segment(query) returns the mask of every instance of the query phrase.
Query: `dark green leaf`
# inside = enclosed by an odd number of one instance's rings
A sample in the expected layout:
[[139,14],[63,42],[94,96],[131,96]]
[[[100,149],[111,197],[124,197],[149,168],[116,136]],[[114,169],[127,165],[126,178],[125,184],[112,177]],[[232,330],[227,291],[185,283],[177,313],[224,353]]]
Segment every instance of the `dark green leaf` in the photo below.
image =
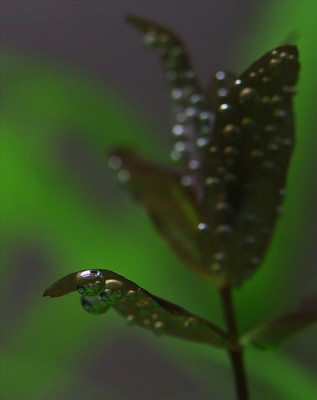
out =
[[214,119],[214,115],[209,108],[206,97],[202,90],[192,66],[186,49],[182,42],[177,35],[158,23],[134,16],[129,16],[126,20],[130,23],[144,34],[144,40],[145,44],[159,52],[168,81],[172,106],[173,118],[172,135],[174,142],[174,146],[171,153],[171,157],[173,161],[180,161],[186,172],[187,176],[191,177],[193,187],[195,187],[196,195],[200,198],[202,194],[200,188],[202,182],[202,178],[199,173],[199,168],[204,148],[207,144],[213,128]]
[[222,348],[234,348],[235,344],[223,330],[206,320],[194,315],[180,307],[151,294],[131,281],[111,271],[103,270],[86,270],[73,273],[56,282],[44,292],[44,296],[55,297],[62,296],[76,290],[81,294],[81,303],[85,310],[93,314],[102,314],[112,307],[130,323],[135,324],[159,334],[165,334],[192,341],[203,343]]
[[201,255],[206,244],[203,240],[204,234],[199,228],[200,218],[198,214],[196,204],[193,193],[191,191],[191,186],[187,187],[187,183],[185,180],[191,178],[182,175],[178,172],[170,168],[162,168],[147,161],[128,150],[117,150],[110,155],[109,163],[111,167],[117,171],[119,180],[125,183],[137,200],[146,211],[156,227],[175,252],[185,264],[199,273],[205,274],[202,268],[203,261]]
[[260,348],[265,349],[273,348],[299,331],[313,324],[317,324],[317,295],[316,295],[303,302],[297,310],[286,314],[280,317],[264,323],[252,329],[244,334],[241,339],[241,344],[252,344]]
[[[294,126],[292,104],[292,98],[299,68],[297,49],[293,46],[284,46],[268,53],[255,63],[234,82],[224,102],[219,106],[216,116],[215,131],[205,155],[203,168],[205,177],[205,194],[202,209],[206,224],[210,226],[210,254],[222,256],[221,262],[217,264],[217,271],[223,282],[232,285],[239,285],[246,278],[252,275],[262,262],[271,238],[276,220],[282,211],[282,205],[286,190],[286,177],[294,139]],[[212,265],[212,257],[206,265]]]

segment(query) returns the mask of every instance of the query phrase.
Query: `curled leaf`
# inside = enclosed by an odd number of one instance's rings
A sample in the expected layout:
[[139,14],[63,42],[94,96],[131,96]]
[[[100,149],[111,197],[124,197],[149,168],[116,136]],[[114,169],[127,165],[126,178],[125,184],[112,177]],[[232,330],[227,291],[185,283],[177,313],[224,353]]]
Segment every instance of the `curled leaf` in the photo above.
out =
[[112,307],[127,320],[130,324],[135,324],[144,328],[148,329],[157,334],[165,334],[188,340],[213,345],[211,346],[222,348],[235,348],[235,344],[225,331],[208,321],[195,315],[176,305],[151,294],[134,283],[120,275],[108,270],[84,270],[70,274],[56,282],[44,292],[44,296],[53,297],[58,297],[77,290],[81,295],[81,303],[84,309],[93,314],[102,314]]
[[301,304],[299,308],[282,316],[262,324],[253,328],[242,336],[241,341],[242,344],[252,344],[261,349],[268,349],[273,348],[299,331],[305,328],[317,323],[317,295],[315,295],[310,298]]

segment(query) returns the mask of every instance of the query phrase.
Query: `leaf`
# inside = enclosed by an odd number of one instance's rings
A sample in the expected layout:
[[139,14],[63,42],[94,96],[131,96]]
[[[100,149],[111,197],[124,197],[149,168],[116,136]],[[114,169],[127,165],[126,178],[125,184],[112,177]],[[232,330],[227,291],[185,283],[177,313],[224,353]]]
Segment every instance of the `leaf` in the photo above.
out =
[[199,226],[200,220],[191,187],[188,188],[186,180],[191,180],[188,176],[183,176],[177,171],[170,168],[166,168],[160,167],[147,161],[130,151],[121,149],[112,152],[109,161],[109,165],[117,171],[118,177],[121,182],[125,183],[136,199],[146,211],[154,224],[164,238],[179,257],[185,264],[199,273],[203,274],[201,253],[203,253],[203,246],[208,245],[202,240],[203,236]]
[[282,316],[262,324],[253,328],[242,336],[241,343],[245,345],[252,344],[262,349],[269,349],[275,347],[299,331],[309,326],[317,323],[317,295],[315,295],[310,298],[301,304],[299,308]]
[[102,269],[103,270],[85,270],[72,273],[56,282],[44,292],[44,296],[53,297],[57,297],[62,296],[76,290],[82,295],[81,300],[83,307],[89,312],[95,314],[102,314],[112,307],[129,322],[150,330],[157,334],[166,334],[188,340],[203,343],[222,348],[234,348],[235,345],[226,332],[208,321],[197,316],[176,305],[151,294],[131,281],[111,271]]
[[[276,221],[282,210],[282,205],[286,192],[286,180],[289,162],[293,147],[294,137],[294,126],[292,104],[292,98],[299,68],[297,48],[293,46],[283,46],[266,54],[246,70],[232,85],[224,102],[219,106],[216,116],[215,131],[205,155],[203,166],[205,178],[205,194],[202,207],[206,225],[210,226],[210,253],[223,255],[217,266],[217,272],[224,283],[233,286],[241,284],[243,280],[252,275],[262,262],[270,241]],[[211,265],[211,260],[205,264]]]
[[192,185],[195,189],[198,199],[202,195],[199,184],[201,184],[202,178],[199,173],[199,167],[201,163],[203,154],[202,149],[208,142],[213,129],[214,115],[209,108],[207,99],[196,76],[190,61],[190,58],[184,45],[177,35],[165,27],[155,22],[134,16],[128,16],[126,20],[130,23],[144,34],[144,41],[147,46],[153,48],[160,54],[168,82],[172,107],[173,117],[172,136],[174,141],[174,145],[171,154],[172,161],[179,161],[184,168],[187,175],[191,177]]
[[[218,71],[207,91],[208,104],[205,96],[196,105],[191,107],[192,95],[183,94],[186,84],[181,87],[172,86],[172,90],[176,90],[182,101],[182,119],[178,120],[173,133],[177,136],[171,158],[183,160],[183,182],[190,186],[196,203],[200,219],[198,226],[202,227],[203,234],[197,239],[200,252],[200,261],[196,265],[196,271],[206,276],[219,286],[239,286],[246,279],[253,275],[262,263],[272,237],[276,221],[283,210],[282,206],[286,191],[286,178],[294,140],[294,126],[292,100],[299,71],[298,52],[295,46],[285,45],[270,51],[254,63],[236,79],[234,74]],[[170,58],[174,47],[179,46],[182,54],[182,63],[171,68],[175,77],[181,76],[182,71],[190,67],[189,59],[182,43],[175,34],[158,24],[138,17],[127,17],[129,21],[145,34],[145,41],[160,52],[164,62]],[[202,96],[201,88],[195,94]],[[178,99],[174,99],[174,103],[178,107]],[[194,86],[198,88],[196,78]],[[192,127],[188,131],[188,124]]]

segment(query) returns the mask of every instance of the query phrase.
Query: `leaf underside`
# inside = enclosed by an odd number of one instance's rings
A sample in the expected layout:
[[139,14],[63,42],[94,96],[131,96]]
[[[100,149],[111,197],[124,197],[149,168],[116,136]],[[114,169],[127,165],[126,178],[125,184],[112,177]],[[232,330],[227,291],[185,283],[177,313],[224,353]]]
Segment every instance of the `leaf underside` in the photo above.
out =
[[[149,330],[159,335],[164,334],[221,348],[234,348],[235,344],[231,340],[225,331],[208,321],[193,314],[178,306],[151,294],[131,281],[116,273],[111,271],[102,269],[97,272],[102,274],[105,280],[103,290],[107,292],[111,299],[111,290],[113,290],[113,283],[120,286],[121,296],[114,301],[109,305],[125,318],[129,324],[134,324]],[[79,274],[88,271],[81,271],[72,273],[57,281],[44,292],[44,296],[53,297],[59,297],[74,291],[78,290],[78,284],[76,278]],[[85,301],[92,302],[99,309],[108,309],[106,301],[102,299],[102,291],[98,296],[92,297],[83,296]]]
[[[282,46],[267,53],[236,78],[234,74],[218,70],[204,94],[200,87],[183,44],[174,33],[158,24],[138,17],[128,16],[128,21],[144,34],[145,43],[160,53],[168,80],[173,102],[173,116],[175,123],[172,130],[174,145],[171,155],[172,159],[178,161],[181,167],[179,181],[190,193],[199,218],[192,246],[199,249],[200,253],[194,266],[195,270],[220,286],[238,286],[255,272],[262,262],[271,239],[277,218],[282,212],[288,167],[294,143],[294,125],[292,99],[297,81],[299,68],[297,47],[288,45]],[[144,185],[144,191],[137,196],[143,207],[147,189]],[[182,258],[186,265],[193,267],[193,258],[187,261]],[[179,254],[179,242],[173,249]],[[174,242],[169,234],[168,243]]]
[[301,305],[297,310],[288,313],[282,316],[262,324],[254,328],[247,332],[242,336],[241,341],[244,345],[250,343],[261,349],[270,349],[277,346],[301,330],[317,323],[317,295],[314,295],[304,302]]

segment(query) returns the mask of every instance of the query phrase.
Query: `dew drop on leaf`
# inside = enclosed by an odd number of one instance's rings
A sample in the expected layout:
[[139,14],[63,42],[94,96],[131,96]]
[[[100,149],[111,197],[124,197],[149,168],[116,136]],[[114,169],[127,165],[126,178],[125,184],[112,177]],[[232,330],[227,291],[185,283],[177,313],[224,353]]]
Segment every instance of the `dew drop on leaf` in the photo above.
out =
[[81,294],[85,296],[98,296],[104,288],[105,279],[103,275],[100,271],[96,270],[87,270],[80,272],[78,272],[75,278],[76,283],[77,287],[77,291]]

